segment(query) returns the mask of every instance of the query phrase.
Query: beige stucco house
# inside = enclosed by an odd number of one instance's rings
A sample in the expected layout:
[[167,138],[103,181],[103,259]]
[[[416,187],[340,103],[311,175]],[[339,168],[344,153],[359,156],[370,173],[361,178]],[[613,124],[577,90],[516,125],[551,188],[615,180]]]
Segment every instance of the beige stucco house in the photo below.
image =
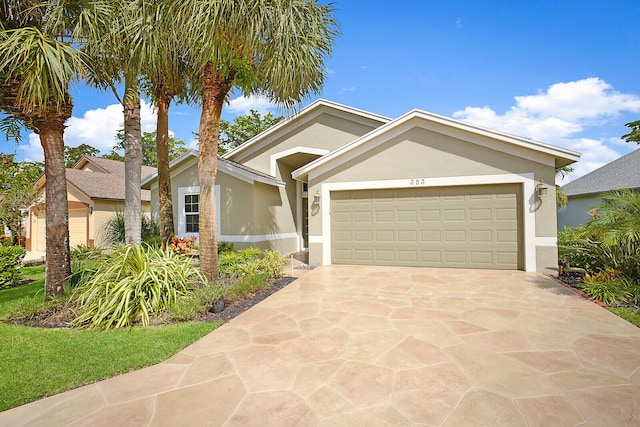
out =
[[[105,223],[117,212],[124,212],[125,189],[124,180],[125,175],[123,162],[89,156],[83,156],[73,168],[66,169],[67,190],[69,218],[70,247],[84,246],[93,247],[99,247],[105,244],[101,236]],[[43,175],[35,184],[41,193],[38,203],[30,207],[25,229],[26,237],[26,250],[31,251],[46,251],[46,227],[44,206],[46,177]],[[141,196],[143,214],[150,215],[150,192],[142,189]],[[155,168],[142,166],[141,178],[156,172]]]
[[[415,109],[394,119],[324,100],[318,100],[220,158],[216,189],[216,202],[219,214],[218,235],[220,241],[233,242],[236,247],[251,246],[274,249],[287,253],[308,249],[310,264],[361,264],[554,271],[557,267],[555,192],[552,187],[556,168],[579,160],[578,153]],[[180,236],[197,235],[198,209],[197,153],[189,152],[171,164],[174,213]],[[152,175],[143,181],[143,188],[151,190],[152,212],[157,212],[157,175]]]

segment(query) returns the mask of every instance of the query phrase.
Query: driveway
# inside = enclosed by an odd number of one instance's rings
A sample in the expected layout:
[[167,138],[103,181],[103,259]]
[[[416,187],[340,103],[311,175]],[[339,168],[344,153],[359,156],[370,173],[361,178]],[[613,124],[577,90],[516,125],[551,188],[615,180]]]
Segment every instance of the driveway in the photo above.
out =
[[544,276],[521,272],[381,267],[321,266],[163,363],[0,413],[0,425],[133,425],[319,426],[412,425],[444,426],[487,425],[521,426],[640,425],[640,330]]

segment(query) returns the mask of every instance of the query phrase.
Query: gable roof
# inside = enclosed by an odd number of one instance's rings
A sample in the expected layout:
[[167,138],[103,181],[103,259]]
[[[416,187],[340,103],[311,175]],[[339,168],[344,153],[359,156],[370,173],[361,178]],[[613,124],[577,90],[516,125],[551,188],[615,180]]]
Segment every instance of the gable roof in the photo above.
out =
[[[125,200],[125,166],[124,162],[91,156],[83,156],[73,167],[65,169],[67,183],[79,191],[90,199],[115,200]],[[142,166],[141,175],[142,179],[146,176],[155,172],[156,168],[146,166]],[[150,193],[148,190],[141,190],[141,200],[147,202],[151,200]],[[45,174],[37,181],[36,185],[43,186],[45,182]],[[100,171],[90,171],[85,168],[90,164],[94,166]]]
[[390,122],[390,118],[363,110],[323,99],[318,99],[307,106],[257,135],[222,156],[223,158],[228,160],[233,158],[240,157],[244,154],[251,152],[268,143],[283,132],[289,132],[296,127],[301,126],[324,111],[331,111],[349,114],[356,118],[364,120],[377,122],[381,125]]
[[572,196],[592,194],[598,194],[609,191],[620,189],[640,189],[640,149],[636,149],[630,153],[615,160],[569,183],[562,187],[567,196]]
[[391,138],[403,132],[416,126],[478,144],[501,150],[510,154],[527,158],[544,163],[552,156],[555,168],[567,165],[579,160],[580,154],[573,151],[553,146],[533,140],[486,128],[473,124],[417,109],[414,109],[353,141],[292,172],[293,179],[306,180],[310,172],[323,173],[361,154]]
[[[270,185],[284,187],[285,183],[277,179],[272,176],[253,169],[246,166],[218,156],[218,170],[239,179],[252,184],[256,181]],[[189,150],[177,158],[170,162],[169,168],[172,170],[191,158],[198,158],[198,151],[194,150]],[[151,183],[159,177],[156,171],[142,180],[142,188],[147,189],[151,189]]]

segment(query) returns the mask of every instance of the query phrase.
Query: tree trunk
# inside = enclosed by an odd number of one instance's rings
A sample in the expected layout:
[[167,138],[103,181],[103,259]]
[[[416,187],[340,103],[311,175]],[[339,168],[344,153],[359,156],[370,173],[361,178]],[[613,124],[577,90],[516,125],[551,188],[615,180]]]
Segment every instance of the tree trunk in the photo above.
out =
[[61,122],[58,126],[40,127],[38,131],[45,159],[46,195],[45,209],[46,213],[46,262],[45,285],[45,296],[51,296],[63,294],[63,285],[71,274],[70,261],[67,188],[65,170],[63,133],[64,126]]
[[141,240],[141,178],[142,156],[142,142],[140,108],[140,100],[137,91],[137,87],[125,84],[128,93],[124,96],[124,141],[125,163],[125,206],[124,211],[125,233],[125,242],[128,244],[139,244]]
[[157,121],[156,138],[159,200],[159,217],[161,241],[166,242],[175,234],[174,227],[171,183],[169,165],[169,137],[168,114],[171,98],[159,93],[157,104]]
[[217,241],[215,184],[217,172],[217,160],[220,119],[224,101],[231,88],[232,76],[225,78],[217,73],[214,65],[208,62],[203,71],[202,81],[203,85],[203,102],[199,130],[199,145],[198,174],[200,190],[200,208],[199,225],[201,270],[209,281],[212,282],[218,279],[218,264]]

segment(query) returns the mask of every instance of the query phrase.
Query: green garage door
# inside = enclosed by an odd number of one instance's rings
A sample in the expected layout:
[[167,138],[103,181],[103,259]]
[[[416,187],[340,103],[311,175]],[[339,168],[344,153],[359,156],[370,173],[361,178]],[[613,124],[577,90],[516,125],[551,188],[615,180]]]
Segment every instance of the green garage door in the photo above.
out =
[[521,186],[516,184],[455,187],[419,188],[372,190],[338,191],[331,193],[331,245],[332,263],[339,264],[390,265],[465,268],[504,269],[523,269],[522,237]]

